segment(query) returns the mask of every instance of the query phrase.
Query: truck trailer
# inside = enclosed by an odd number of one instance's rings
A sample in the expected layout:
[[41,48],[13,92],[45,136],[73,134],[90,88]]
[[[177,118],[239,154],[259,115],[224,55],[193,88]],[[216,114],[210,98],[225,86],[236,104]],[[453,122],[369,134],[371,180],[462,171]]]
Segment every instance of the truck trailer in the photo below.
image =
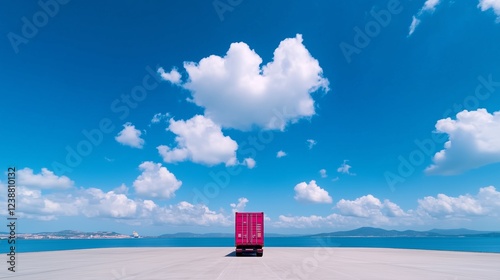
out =
[[255,253],[259,257],[263,257],[264,235],[264,212],[235,212],[235,236],[236,256],[240,256],[247,253]]

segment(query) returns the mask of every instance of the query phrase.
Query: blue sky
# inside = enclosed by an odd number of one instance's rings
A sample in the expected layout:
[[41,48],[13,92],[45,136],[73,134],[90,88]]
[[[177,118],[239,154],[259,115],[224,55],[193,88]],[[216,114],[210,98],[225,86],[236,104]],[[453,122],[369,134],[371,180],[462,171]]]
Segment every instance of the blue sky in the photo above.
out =
[[[204,232],[232,232],[233,211],[265,211],[267,231],[286,233],[313,233],[369,226],[399,229],[420,229],[465,227],[484,230],[499,230],[500,198],[500,55],[500,0],[474,0],[466,3],[442,0],[414,1],[295,1],[287,4],[264,1],[172,1],[168,3],[127,1],[89,4],[75,1],[44,0],[30,4],[4,0],[1,5],[0,78],[2,91],[0,165],[5,170],[14,165],[17,170],[17,211],[21,232],[61,230],[108,230],[126,233],[157,234],[183,231]],[[6,190],[0,194],[2,215],[6,215]],[[7,182],[6,173],[0,180],[3,191]]]

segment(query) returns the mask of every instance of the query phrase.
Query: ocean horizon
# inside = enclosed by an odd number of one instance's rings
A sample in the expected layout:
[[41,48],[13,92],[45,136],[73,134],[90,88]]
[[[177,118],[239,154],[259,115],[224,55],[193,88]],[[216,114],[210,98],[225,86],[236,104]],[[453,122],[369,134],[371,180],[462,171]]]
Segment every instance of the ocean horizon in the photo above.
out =
[[[359,248],[382,248],[405,249],[476,252],[500,253],[500,238],[492,237],[267,237],[264,243],[264,247],[335,247],[344,248],[348,247]],[[158,247],[234,247],[234,237],[213,237],[211,238],[141,238],[119,239],[19,239],[15,243],[17,253],[88,249],[109,248]],[[10,246],[5,239],[1,239],[1,253],[6,253]]]

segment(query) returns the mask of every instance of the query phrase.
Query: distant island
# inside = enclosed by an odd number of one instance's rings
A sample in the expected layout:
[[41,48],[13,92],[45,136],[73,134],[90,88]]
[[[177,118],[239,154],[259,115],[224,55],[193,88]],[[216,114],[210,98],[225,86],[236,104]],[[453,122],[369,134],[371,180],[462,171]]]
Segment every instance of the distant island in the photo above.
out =
[[[407,230],[403,231],[393,230],[387,230],[379,228],[367,227],[362,227],[354,230],[305,235],[291,234],[286,234],[266,233],[265,237],[308,237],[312,238],[319,237],[425,237],[500,237],[500,232],[488,231],[477,231],[463,228],[455,229],[434,229],[426,231],[421,231]],[[140,236],[136,233],[128,235],[115,232],[104,231],[90,232],[85,232],[70,230],[62,230],[64,231],[52,232],[26,233],[21,233],[17,234],[17,239],[110,239],[133,238],[141,237],[142,238],[227,238],[234,237],[234,233],[206,233],[202,234],[196,233],[184,232],[165,234],[154,236]],[[10,235],[6,232],[0,232],[0,239],[6,239]]]

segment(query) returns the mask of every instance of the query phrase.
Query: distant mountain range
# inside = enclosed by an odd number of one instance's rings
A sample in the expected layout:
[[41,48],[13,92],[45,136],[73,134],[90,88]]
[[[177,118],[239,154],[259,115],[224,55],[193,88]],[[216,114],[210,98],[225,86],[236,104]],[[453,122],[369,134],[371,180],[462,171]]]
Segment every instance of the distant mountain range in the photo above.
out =
[[[265,237],[451,237],[455,236],[466,237],[500,237],[500,232],[478,231],[463,228],[455,229],[434,229],[426,231],[421,231],[407,230],[403,231],[393,230],[386,230],[378,228],[368,227],[362,227],[357,229],[346,231],[341,231],[309,235],[287,234],[265,233]],[[85,232],[70,230],[65,230],[61,231],[55,232],[23,233],[16,234],[19,239],[51,239],[55,238],[62,239],[76,239],[99,238],[131,238],[131,235],[122,234],[114,232],[103,231],[93,232]],[[234,233],[206,233],[202,234],[187,232],[180,232],[178,233],[164,234],[157,236],[142,236],[149,238],[227,238],[234,237]],[[0,232],[0,238],[7,238],[9,233],[5,232]]]
[[309,236],[316,237],[385,237],[434,237],[457,236],[463,236],[467,237],[471,236],[482,237],[500,237],[500,232],[496,232],[478,231],[461,228],[459,229],[434,229],[427,231],[421,231],[407,230],[403,231],[391,230],[386,230],[378,228],[368,227],[362,227],[354,230],[315,234]]

